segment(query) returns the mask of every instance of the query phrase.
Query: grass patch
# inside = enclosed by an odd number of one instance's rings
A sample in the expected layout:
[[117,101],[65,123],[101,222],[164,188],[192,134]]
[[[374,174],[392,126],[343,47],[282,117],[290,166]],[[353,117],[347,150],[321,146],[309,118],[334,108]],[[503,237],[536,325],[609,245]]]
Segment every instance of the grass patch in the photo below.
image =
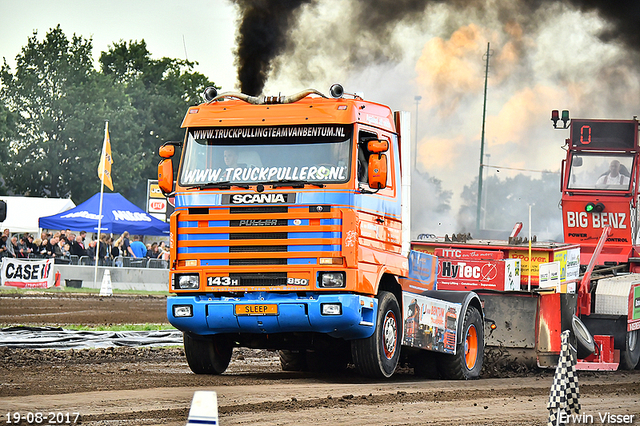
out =
[[[62,293],[67,294],[94,294],[98,295],[100,293],[100,289],[94,288],[76,288],[63,286],[47,288],[21,288],[6,286],[0,286],[0,294],[58,294]],[[168,296],[171,294],[167,291],[156,291],[134,290],[113,289],[113,294],[146,295],[151,295]]]
[[169,324],[117,324],[115,325],[97,326],[75,325],[68,325],[63,327],[64,329],[86,331],[146,331],[169,330],[177,330]]
[[65,325],[61,325],[43,324],[39,325],[35,324],[22,324],[18,325],[14,324],[0,324],[0,328],[15,327],[59,327],[66,330],[89,331],[109,331],[113,332],[126,331],[150,331],[177,330],[169,324],[153,324],[147,323],[145,324],[124,324],[102,325],[89,325],[91,326],[77,324]]

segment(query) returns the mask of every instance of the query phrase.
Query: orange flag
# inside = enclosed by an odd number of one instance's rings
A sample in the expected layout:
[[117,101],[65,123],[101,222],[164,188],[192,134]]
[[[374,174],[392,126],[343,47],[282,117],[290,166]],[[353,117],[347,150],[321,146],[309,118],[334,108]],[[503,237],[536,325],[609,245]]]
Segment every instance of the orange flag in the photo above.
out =
[[112,181],[111,170],[111,166],[113,162],[111,154],[111,148],[108,127],[108,121],[105,124],[105,131],[104,142],[102,150],[102,154],[98,169],[98,177],[102,180],[105,185],[113,191],[114,189]]

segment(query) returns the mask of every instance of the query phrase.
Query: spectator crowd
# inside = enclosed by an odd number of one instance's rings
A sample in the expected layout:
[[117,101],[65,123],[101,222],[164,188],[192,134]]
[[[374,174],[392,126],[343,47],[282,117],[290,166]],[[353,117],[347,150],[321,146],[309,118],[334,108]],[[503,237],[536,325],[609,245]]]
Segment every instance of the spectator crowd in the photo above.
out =
[[69,230],[52,233],[43,231],[38,239],[29,233],[25,233],[21,235],[11,234],[9,229],[4,229],[0,239],[0,258],[5,257],[22,259],[35,258],[54,258],[56,263],[68,264],[75,263],[95,265],[96,257],[100,266],[130,266],[123,259],[161,259],[164,266],[168,265],[169,251],[164,241],[159,243],[155,242],[145,245],[142,241],[142,236],[134,235],[131,242],[129,232],[125,232],[114,241],[113,236],[101,234],[100,243],[95,239],[87,242],[87,231],[76,233]]

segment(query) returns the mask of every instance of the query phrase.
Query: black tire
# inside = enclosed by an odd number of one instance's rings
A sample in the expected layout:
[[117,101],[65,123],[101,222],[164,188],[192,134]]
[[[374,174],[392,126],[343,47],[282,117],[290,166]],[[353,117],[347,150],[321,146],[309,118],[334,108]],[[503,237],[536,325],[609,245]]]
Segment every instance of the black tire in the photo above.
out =
[[282,371],[306,371],[306,366],[305,351],[279,350],[279,355]]
[[593,338],[591,334],[587,328],[584,324],[578,317],[574,315],[572,319],[572,329],[573,333],[576,338],[577,342],[577,359],[583,359],[587,357],[595,352],[595,343]]
[[482,318],[477,308],[472,306],[468,306],[464,318],[462,330],[462,336],[456,336],[456,355],[444,354],[439,354],[439,369],[441,377],[445,379],[460,380],[467,380],[479,378],[483,363],[484,353],[484,328]]
[[223,335],[201,336],[195,336],[185,332],[183,336],[185,353],[189,367],[196,374],[209,374],[216,375],[221,374],[227,369],[232,355],[233,347],[231,343],[227,337]]
[[378,301],[378,308],[376,324],[376,329],[370,338],[353,340],[351,344],[351,350],[353,361],[357,371],[363,376],[378,378],[389,378],[395,371],[399,361],[402,335],[402,326],[400,308],[397,300],[393,293],[381,291],[377,297]]
[[639,362],[640,358],[640,330],[634,330],[626,333],[625,350],[620,350],[620,362],[619,369],[632,370],[640,366]]

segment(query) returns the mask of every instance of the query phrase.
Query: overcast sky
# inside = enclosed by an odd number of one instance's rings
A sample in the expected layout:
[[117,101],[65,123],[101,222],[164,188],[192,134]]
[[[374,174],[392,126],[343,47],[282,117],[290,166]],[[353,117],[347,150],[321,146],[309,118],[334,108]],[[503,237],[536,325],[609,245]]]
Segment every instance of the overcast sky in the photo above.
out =
[[145,40],[149,50],[154,58],[166,57],[187,59],[198,62],[197,70],[209,77],[225,90],[230,90],[235,86],[236,76],[232,49],[234,48],[236,8],[227,0],[194,0],[182,2],[164,0],[142,1],[111,0],[107,2],[68,0],[0,0],[0,53],[14,69],[16,57],[36,29],[40,41],[48,31],[60,24],[64,33],[69,37],[74,33],[93,40],[94,54],[97,60],[101,51],[105,51],[115,41]]
[[[413,6],[417,2],[374,0],[394,7],[382,11],[369,7],[370,1],[319,0],[303,7],[290,28],[287,49],[275,59],[263,93],[288,95],[310,87],[326,93],[331,83],[342,82],[346,92],[362,91],[367,99],[384,103],[396,110],[416,111],[415,96],[420,95],[417,168],[443,181],[444,188],[453,191],[454,214],[444,218],[425,218],[425,233],[461,232],[455,217],[464,185],[469,185],[478,174],[486,44],[492,43],[486,125],[485,163],[495,166],[487,170],[487,175],[510,176],[521,172],[538,179],[542,170],[558,172],[566,151],[561,148],[569,132],[551,130],[550,110],[569,109],[573,118],[629,118],[640,114],[640,84],[638,52],[620,43],[600,41],[599,35],[610,24],[596,12],[582,13],[567,2],[541,0],[542,8],[527,11],[524,0],[463,1],[433,2],[421,12],[397,10],[402,5]],[[236,6],[225,0],[179,2],[162,0],[122,1],[70,1],[0,0],[0,53],[14,68],[14,59],[35,29],[40,40],[57,23],[68,37],[74,33],[93,40],[95,56],[115,41],[145,40],[153,57],[187,58],[200,64],[197,69],[226,90],[238,90],[234,53],[237,21],[240,13]],[[526,188],[522,188],[522,204],[527,202]],[[549,200],[554,209],[558,200]]]

